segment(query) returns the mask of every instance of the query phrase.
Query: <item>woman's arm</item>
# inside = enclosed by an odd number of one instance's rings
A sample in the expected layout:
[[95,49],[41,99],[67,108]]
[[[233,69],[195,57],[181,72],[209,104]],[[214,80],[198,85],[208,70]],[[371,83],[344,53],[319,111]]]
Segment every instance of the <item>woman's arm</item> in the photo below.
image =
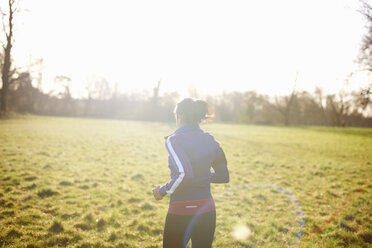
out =
[[186,154],[181,147],[177,144],[175,136],[169,136],[166,141],[166,147],[168,151],[169,155],[168,163],[170,168],[174,168],[174,173],[172,173],[171,180],[164,185],[160,187],[160,195],[163,196],[167,194],[171,194],[182,184],[183,185],[187,182],[194,177],[191,165],[188,159]]
[[217,144],[217,149],[216,156],[213,162],[212,167],[214,171],[215,172],[211,172],[211,183],[228,183],[229,181],[229,172],[227,166],[227,161],[224,153],[222,149],[218,143]]

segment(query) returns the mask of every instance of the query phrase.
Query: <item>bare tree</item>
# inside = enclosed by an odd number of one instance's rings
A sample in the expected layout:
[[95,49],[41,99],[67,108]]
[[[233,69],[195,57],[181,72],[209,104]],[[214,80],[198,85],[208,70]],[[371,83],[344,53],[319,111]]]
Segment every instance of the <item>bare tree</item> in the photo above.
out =
[[160,79],[157,84],[153,89],[153,95],[149,103],[150,103],[150,106],[148,106],[149,110],[149,113],[147,117],[150,120],[158,120],[160,107],[160,99],[161,99],[159,95],[160,91],[161,81]]
[[275,101],[275,108],[281,113],[284,118],[284,123],[286,126],[290,125],[290,114],[292,107],[294,101],[296,97],[296,87],[298,76],[298,72],[296,72],[296,78],[295,76],[294,86],[291,95],[287,96],[285,96],[282,103],[281,103],[276,96]]
[[314,100],[318,105],[320,109],[322,118],[323,118],[324,124],[327,124],[329,122],[324,105],[324,101],[323,90],[321,88],[317,87],[316,88],[314,92],[314,96],[315,100]]
[[56,75],[54,79],[54,91],[56,91],[57,98],[70,99],[71,97],[70,85],[72,81],[71,78],[68,77],[63,75]]
[[327,111],[329,114],[332,121],[332,125],[339,126],[344,126],[348,123],[346,123],[346,118],[349,113],[351,109],[351,104],[350,95],[344,92],[345,91],[340,91],[337,96],[335,95],[328,95],[327,98]]
[[[36,88],[37,88],[41,91],[42,91],[42,87],[43,71],[43,66],[44,61],[43,58],[36,58],[27,65],[24,70],[25,71],[29,72],[32,76],[33,79],[36,83]],[[19,70],[18,68],[17,71]]]
[[[358,60],[359,64],[362,66],[362,70],[367,71],[370,73],[372,72],[372,6],[365,1],[361,1],[362,5],[360,12],[365,18],[367,22],[366,27],[367,31],[364,35],[362,42],[362,45],[360,49]],[[361,89],[359,99],[359,101],[363,109],[366,109],[372,102],[372,83],[369,83],[366,87]]]
[[[8,90],[9,86],[12,82],[12,78],[11,63],[11,51],[13,43],[13,32],[14,16],[17,11],[17,7],[15,5],[17,0],[8,0],[8,12],[7,14],[1,10],[3,21],[3,27],[6,38],[5,44],[3,44],[3,58],[1,71],[2,75],[2,88],[1,93],[0,112],[3,113],[7,111],[7,104]],[[7,18],[7,21],[4,20]]]
[[[111,87],[107,79],[103,77],[99,76],[93,76],[89,78],[88,78],[86,82],[87,83],[85,88],[87,93],[87,99],[85,107],[85,115],[89,116],[92,115],[97,115],[100,113],[104,113],[103,109],[102,104],[111,98],[113,94]],[[101,104],[99,104],[100,101]]]
[[92,76],[87,79],[86,83],[87,83],[85,88],[87,92],[88,96],[88,99],[102,100],[106,100],[111,98],[112,94],[112,90],[108,81],[106,78],[99,76]]
[[364,35],[362,42],[358,59],[360,63],[364,66],[364,70],[368,70],[368,71],[372,72],[372,6],[370,5],[365,1],[361,1],[363,6],[360,12],[365,18],[367,22],[367,23],[366,27],[367,31]]

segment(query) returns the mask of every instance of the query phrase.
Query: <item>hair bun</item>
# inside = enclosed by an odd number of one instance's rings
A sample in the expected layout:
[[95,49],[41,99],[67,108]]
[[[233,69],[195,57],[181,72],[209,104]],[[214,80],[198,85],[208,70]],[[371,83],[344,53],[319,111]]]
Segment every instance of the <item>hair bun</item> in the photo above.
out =
[[182,116],[183,120],[186,123],[198,123],[202,121],[202,120],[206,120],[211,118],[214,116],[214,112],[212,107],[206,102],[202,100],[194,100],[190,98],[186,98],[177,104],[176,111],[178,115]]
[[202,120],[206,119],[206,117],[208,110],[207,103],[204,101],[200,100],[196,100],[195,102],[194,100],[194,105],[195,115]]

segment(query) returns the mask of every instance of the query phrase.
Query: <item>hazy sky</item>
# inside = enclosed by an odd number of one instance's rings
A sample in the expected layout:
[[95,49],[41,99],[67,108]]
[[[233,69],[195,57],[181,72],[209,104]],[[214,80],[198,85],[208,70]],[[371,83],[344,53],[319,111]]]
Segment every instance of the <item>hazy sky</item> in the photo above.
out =
[[[360,3],[356,0],[293,0],[219,1],[189,0],[185,1],[171,0],[100,1],[88,0],[21,0],[21,7],[28,9],[17,16],[14,52],[15,61],[18,65],[27,64],[30,60],[42,57],[44,61],[43,82],[46,90],[56,75],[62,74],[72,78],[74,94],[80,89],[87,78],[93,75],[103,76],[113,83],[117,82],[122,90],[135,89],[152,89],[160,78],[162,82],[162,92],[177,90],[184,94],[191,85],[203,93],[218,93],[224,90],[252,90],[273,95],[289,93],[293,87],[296,71],[299,73],[297,88],[312,91],[317,85],[329,92],[335,92],[343,86],[345,76],[355,69],[354,60],[357,55],[365,23],[358,10]],[[356,88],[366,82],[366,75],[358,75],[349,87]]]

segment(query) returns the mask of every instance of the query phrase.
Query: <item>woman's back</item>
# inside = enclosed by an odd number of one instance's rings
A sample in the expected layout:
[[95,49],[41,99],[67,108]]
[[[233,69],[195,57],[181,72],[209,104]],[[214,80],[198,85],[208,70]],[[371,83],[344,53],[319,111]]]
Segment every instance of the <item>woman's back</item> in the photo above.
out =
[[[210,189],[210,171],[216,151],[216,145],[213,137],[208,134],[203,132],[198,126],[194,125],[184,126],[171,136],[168,137],[166,146],[170,151],[173,147],[174,153],[170,152],[174,161],[176,161],[175,156],[177,156],[185,170],[184,182],[177,188],[171,196],[171,202],[183,200],[194,200],[206,198],[211,198]],[[177,166],[177,162],[171,164],[171,166]]]
[[[227,164],[225,156],[219,145],[215,140],[212,135],[203,131],[197,123],[183,126],[178,129],[171,135],[166,138],[166,145],[169,155],[169,167],[171,171],[171,176],[172,180],[161,188],[162,191],[170,194],[170,212],[180,214],[192,214],[205,212],[214,209],[214,204],[210,189],[210,182],[221,183],[225,183],[229,181],[229,174],[227,168]],[[210,172],[213,166],[214,172]]]

